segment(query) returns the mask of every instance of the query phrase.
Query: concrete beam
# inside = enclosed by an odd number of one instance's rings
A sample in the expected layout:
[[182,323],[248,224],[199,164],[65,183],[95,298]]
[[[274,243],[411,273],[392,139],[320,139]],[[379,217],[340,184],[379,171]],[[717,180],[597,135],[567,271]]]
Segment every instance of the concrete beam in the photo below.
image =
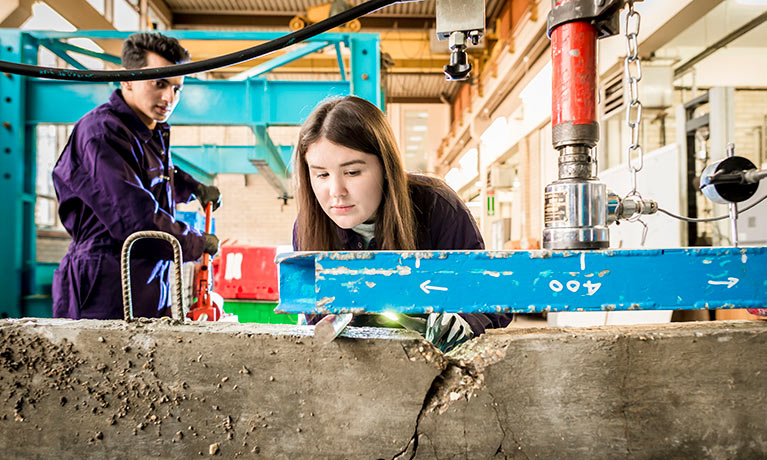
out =
[[46,320],[0,320],[0,447],[7,458],[189,458],[216,452],[223,458],[257,454],[264,458],[312,459],[317,458],[630,458],[766,458],[767,450],[763,437],[767,424],[767,362],[758,358],[767,352],[767,322],[716,322],[579,329],[497,330],[469,342],[447,359],[414,334],[378,329],[353,329],[324,348],[311,338],[312,327],[242,324],[179,324],[164,320],[134,322]]
[[412,437],[424,397],[445,363],[441,356],[413,335],[385,331],[368,338],[343,338],[323,348],[310,337],[312,327],[225,324],[177,325],[162,321],[143,322],[34,320],[30,321],[0,321],[0,441],[4,457],[17,459],[54,456],[64,459],[99,458],[122,459],[151,458],[193,458],[217,445],[222,458],[261,452],[262,458],[371,458],[372,451],[390,459],[399,453]]
[[32,14],[32,9],[33,1],[29,0],[4,0],[0,6],[0,27],[7,28],[19,28]]

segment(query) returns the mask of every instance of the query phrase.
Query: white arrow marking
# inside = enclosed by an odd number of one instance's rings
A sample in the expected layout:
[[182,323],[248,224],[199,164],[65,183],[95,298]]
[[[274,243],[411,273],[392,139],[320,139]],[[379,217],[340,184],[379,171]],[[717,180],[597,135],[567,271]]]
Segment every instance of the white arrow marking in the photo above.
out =
[[431,286],[429,285],[430,281],[431,280],[426,280],[426,281],[420,284],[420,287],[425,293],[430,294],[429,290],[435,290],[446,291],[449,289],[445,287]]
[[715,285],[727,285],[728,289],[732,287],[739,282],[739,279],[737,278],[732,277],[728,277],[728,281],[716,281],[710,280],[709,279],[708,284]]

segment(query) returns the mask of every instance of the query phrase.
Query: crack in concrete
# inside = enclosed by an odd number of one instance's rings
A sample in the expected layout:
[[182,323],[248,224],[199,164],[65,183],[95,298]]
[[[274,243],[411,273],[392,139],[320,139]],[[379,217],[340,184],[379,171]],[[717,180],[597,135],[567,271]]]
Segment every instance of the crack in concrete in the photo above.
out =
[[[419,346],[418,352],[425,360],[436,363],[442,369],[441,373],[434,378],[425,396],[416,420],[413,434],[405,447],[394,455],[393,460],[404,459],[410,450],[409,460],[415,458],[419,445],[419,428],[421,420],[426,413],[435,411],[444,412],[451,401],[460,399],[461,394],[451,390],[461,383],[472,383],[466,386],[469,392],[465,396],[467,400],[474,391],[482,385],[482,379],[477,379],[473,374],[472,369],[461,361],[449,359],[440,351],[427,342],[429,350],[424,349],[425,345]],[[417,356],[412,356],[408,348],[403,345],[403,350],[409,360],[416,360]],[[468,457],[468,442],[466,442],[466,454]],[[466,431],[464,425],[464,439],[466,439]],[[437,457],[436,450],[433,454]]]
[[[398,460],[404,457],[412,447],[412,452],[408,460],[412,460],[416,456],[418,445],[418,430],[420,422],[426,410],[428,403],[436,390],[437,386],[437,381],[441,378],[447,367],[444,364],[444,355],[437,349],[433,347],[432,353],[426,354],[422,344],[417,351],[425,360],[432,360],[436,355],[443,359],[437,359],[439,367],[442,367],[442,372],[433,379],[428,391],[427,391],[416,419],[413,434],[404,448],[395,454],[392,460]],[[411,356],[410,349],[403,344],[402,348],[408,360],[413,361],[419,358],[415,356]]]
[[[492,392],[489,388],[487,388],[488,394],[490,394],[492,401],[491,407],[492,407],[497,419],[499,427],[503,435],[496,454],[501,453],[504,455],[504,458],[508,458],[503,448],[504,442],[507,436],[507,433],[505,429],[498,410],[498,404],[496,398]],[[508,435],[512,440],[517,448],[517,449],[525,458],[529,460],[529,458],[523,450],[521,445],[512,432]]]
[[[469,400],[476,391],[484,387],[484,375],[482,370],[489,365],[500,360],[505,353],[505,348],[502,353],[491,356],[484,355],[481,350],[481,342],[479,338],[474,338],[460,347],[468,353],[447,356],[427,342],[428,350],[421,346],[416,350],[427,361],[436,363],[443,370],[434,379],[424,398],[421,408],[416,419],[413,434],[405,447],[394,455],[393,460],[403,459],[410,452],[409,460],[415,458],[419,444],[419,426],[424,414],[431,412],[444,413],[452,402],[462,399]],[[493,406],[503,437],[500,449],[506,436],[505,431],[496,407]],[[403,350],[408,359],[412,361],[418,358],[408,348],[403,345]],[[469,457],[466,428],[464,424],[465,456]],[[519,442],[512,437],[516,445],[520,448]],[[467,360],[468,355],[474,358]],[[490,393],[495,402],[494,396]]]
[[412,460],[416,455],[418,447],[418,435],[419,437],[418,429],[422,418],[425,412],[426,406],[431,394],[435,387],[436,381],[441,377],[441,373],[433,380],[429,390],[425,396],[422,405],[416,418],[413,434],[404,449],[396,453],[392,460],[401,460],[405,454],[406,456],[412,445],[412,452],[408,460]]

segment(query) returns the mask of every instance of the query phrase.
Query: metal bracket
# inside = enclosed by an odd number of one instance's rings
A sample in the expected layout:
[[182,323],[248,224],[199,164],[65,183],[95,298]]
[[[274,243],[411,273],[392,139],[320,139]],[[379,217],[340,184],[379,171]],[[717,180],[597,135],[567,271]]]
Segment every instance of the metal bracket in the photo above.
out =
[[619,12],[628,2],[628,0],[572,0],[552,7],[547,19],[547,34],[550,39],[553,29],[565,23],[576,21],[587,21],[593,24],[598,30],[598,38],[603,38],[619,34],[620,26],[619,20],[620,18]]

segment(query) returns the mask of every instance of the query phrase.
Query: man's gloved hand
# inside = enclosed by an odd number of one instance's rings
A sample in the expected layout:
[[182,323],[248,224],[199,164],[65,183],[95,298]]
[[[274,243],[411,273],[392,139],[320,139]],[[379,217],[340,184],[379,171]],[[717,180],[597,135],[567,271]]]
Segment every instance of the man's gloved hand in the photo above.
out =
[[204,253],[210,254],[212,256],[216,254],[219,250],[219,246],[220,244],[219,240],[216,235],[206,233],[202,233],[205,239],[204,250],[203,248]]
[[214,211],[220,207],[222,201],[221,198],[221,194],[219,190],[216,186],[210,186],[201,184],[196,188],[195,194],[204,209],[208,203],[212,203],[212,210]]
[[470,326],[461,316],[456,313],[432,313],[428,317],[424,335],[426,339],[442,351],[447,352],[473,337],[473,332]]

